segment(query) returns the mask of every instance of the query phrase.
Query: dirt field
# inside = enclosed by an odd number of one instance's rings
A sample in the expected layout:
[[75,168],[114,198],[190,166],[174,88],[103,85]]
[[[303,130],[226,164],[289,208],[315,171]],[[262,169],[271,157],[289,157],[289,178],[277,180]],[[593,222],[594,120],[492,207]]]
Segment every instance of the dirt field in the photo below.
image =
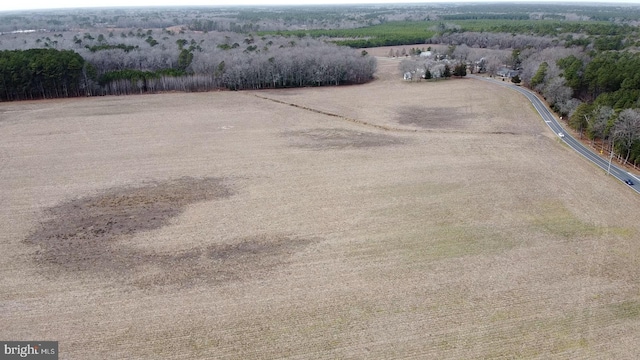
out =
[[401,81],[396,59],[380,58],[378,80],[361,86],[260,91],[177,94],[0,103],[0,340],[59,340],[61,359],[273,359],[400,358],[404,359],[567,358],[635,359],[640,350],[640,197],[560,143],[520,94],[473,79],[414,83]]

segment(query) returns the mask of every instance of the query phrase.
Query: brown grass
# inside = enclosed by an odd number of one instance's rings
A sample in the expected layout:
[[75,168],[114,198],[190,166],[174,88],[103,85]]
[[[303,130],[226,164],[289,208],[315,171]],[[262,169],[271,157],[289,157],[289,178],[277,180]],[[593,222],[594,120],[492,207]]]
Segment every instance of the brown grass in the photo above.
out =
[[59,340],[61,359],[166,358],[266,359],[271,358],[602,358],[633,359],[640,351],[640,226],[637,221],[640,198],[560,143],[519,93],[470,79],[412,83],[403,82],[397,73],[398,60],[381,58],[378,80],[362,86],[235,92],[108,97],[0,104],[0,295],[1,338]]

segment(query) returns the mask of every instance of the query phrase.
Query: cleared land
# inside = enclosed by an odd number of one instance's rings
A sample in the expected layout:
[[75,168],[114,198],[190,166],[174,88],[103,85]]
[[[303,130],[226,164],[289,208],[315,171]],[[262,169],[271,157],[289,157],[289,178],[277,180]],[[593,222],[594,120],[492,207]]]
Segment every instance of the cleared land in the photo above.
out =
[[422,83],[403,83],[397,73],[398,60],[380,58],[378,80],[362,86],[261,91],[150,95],[0,104],[0,339],[60,340],[61,359],[214,358],[222,359],[281,358],[635,358],[640,352],[640,198],[557,141],[522,96],[506,89],[470,79]]

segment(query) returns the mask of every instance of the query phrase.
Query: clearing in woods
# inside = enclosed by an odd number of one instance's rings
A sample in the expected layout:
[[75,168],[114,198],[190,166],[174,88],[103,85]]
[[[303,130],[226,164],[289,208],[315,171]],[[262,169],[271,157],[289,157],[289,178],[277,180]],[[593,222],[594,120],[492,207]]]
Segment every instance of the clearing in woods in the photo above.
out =
[[397,72],[398,59],[379,58],[378,80],[362,86],[89,98],[0,104],[0,319],[0,340],[59,340],[61,359],[146,358],[209,358],[226,359],[277,358],[632,358],[640,352],[640,201],[636,195],[558,142],[521,94],[472,79],[415,83],[403,82]]

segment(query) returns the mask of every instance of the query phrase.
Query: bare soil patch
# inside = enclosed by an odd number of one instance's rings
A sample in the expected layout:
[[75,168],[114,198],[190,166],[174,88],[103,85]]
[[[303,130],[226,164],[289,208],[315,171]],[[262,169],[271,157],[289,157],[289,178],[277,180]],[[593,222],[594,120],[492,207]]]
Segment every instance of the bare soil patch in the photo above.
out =
[[126,271],[136,267],[139,261],[146,262],[144,254],[127,251],[126,246],[117,246],[116,241],[121,237],[159,228],[168,224],[169,220],[182,212],[187,205],[197,202],[225,198],[232,195],[232,190],[224,186],[221,179],[213,178],[198,179],[190,178],[183,178],[177,180],[154,183],[141,187],[111,189],[102,194],[77,199],[57,205],[46,210],[49,219],[39,225],[39,229],[28,236],[25,243],[38,246],[37,261],[43,261],[68,271],[84,271],[109,272]]
[[321,149],[369,148],[374,147],[400,145],[407,142],[400,137],[388,134],[374,133],[366,131],[359,131],[343,129],[329,129],[312,129],[286,132],[282,134],[291,140],[292,145],[300,148]]
[[464,108],[438,107],[423,107],[416,106],[412,107],[405,107],[398,110],[397,118],[399,123],[403,125],[412,125],[427,129],[458,129],[463,130],[467,128],[469,123],[473,118],[473,114],[467,113]]
[[318,238],[303,239],[295,236],[283,234],[265,234],[252,237],[233,239],[231,244],[215,244],[177,254],[154,254],[142,253],[136,254],[129,251],[126,257],[132,261],[125,265],[138,270],[134,273],[127,274],[132,284],[143,289],[157,290],[168,285],[181,287],[199,284],[219,285],[226,282],[245,281],[252,279],[268,278],[270,272],[277,267],[289,264],[291,256],[309,246],[322,240]]
[[[308,242],[295,240],[288,236],[260,236],[235,240],[230,244],[216,244],[174,253],[160,253],[141,250],[129,246],[125,240],[137,233],[154,230],[168,225],[170,220],[183,212],[186,206],[199,202],[223,199],[233,196],[234,190],[225,185],[223,178],[185,178],[152,183],[141,187],[110,189],[101,194],[77,199],[57,205],[45,210],[49,219],[39,225],[38,230],[29,235],[24,242],[38,247],[38,251],[34,254],[36,263],[49,264],[46,268],[46,276],[52,276],[59,271],[74,272],[90,272],[103,275],[123,281],[123,277],[136,278],[135,284],[147,287],[172,284],[185,285],[200,281],[215,282],[235,280],[259,270],[264,270],[283,262],[287,253]],[[151,276],[145,274],[143,269],[149,266],[156,268]]]

